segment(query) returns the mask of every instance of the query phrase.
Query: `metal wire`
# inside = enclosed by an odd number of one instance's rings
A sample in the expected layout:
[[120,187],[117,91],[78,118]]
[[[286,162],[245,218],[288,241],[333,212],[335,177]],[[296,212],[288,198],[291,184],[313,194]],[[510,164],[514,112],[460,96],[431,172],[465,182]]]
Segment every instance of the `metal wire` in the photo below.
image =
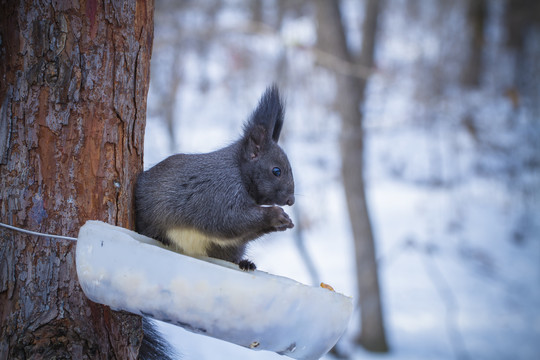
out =
[[54,235],[50,234],[36,232],[19,228],[14,226],[5,224],[0,222],[0,226],[16,231],[32,235],[44,237],[48,237],[67,240],[73,241],[77,241],[77,238],[58,235]]

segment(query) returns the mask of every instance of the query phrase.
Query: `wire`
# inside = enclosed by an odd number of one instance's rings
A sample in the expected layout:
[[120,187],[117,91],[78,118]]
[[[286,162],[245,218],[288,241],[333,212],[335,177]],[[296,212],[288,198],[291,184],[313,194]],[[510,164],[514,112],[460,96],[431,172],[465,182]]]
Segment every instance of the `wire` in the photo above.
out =
[[0,222],[0,226],[16,231],[29,234],[32,235],[44,237],[48,237],[67,240],[73,241],[77,241],[77,238],[58,235],[54,235],[50,234],[36,232],[19,228],[14,226],[5,224]]

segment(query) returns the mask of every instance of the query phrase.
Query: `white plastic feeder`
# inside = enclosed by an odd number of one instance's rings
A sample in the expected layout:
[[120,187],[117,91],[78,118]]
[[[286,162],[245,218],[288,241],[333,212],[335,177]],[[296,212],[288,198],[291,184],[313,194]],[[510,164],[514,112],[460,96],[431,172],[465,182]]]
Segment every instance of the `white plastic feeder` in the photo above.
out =
[[353,308],[352,299],[324,288],[306,286],[290,279],[256,271],[245,272],[238,269],[237,265],[213,259],[197,259],[168,250],[159,242],[129,230],[97,221],[89,221],[80,229],[76,252],[77,274],[84,293],[92,301],[107,305],[116,310],[122,310],[146,316],[180,326],[188,330],[257,350],[268,350],[297,359],[318,359],[333,347],[347,327]]

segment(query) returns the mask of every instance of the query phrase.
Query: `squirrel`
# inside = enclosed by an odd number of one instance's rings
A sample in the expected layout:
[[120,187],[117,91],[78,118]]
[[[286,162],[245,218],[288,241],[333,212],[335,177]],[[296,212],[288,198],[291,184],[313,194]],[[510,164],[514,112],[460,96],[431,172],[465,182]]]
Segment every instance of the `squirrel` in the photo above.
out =
[[[135,191],[136,231],[160,241],[186,255],[198,257],[205,256],[221,259],[238,264],[241,270],[248,271],[256,269],[255,263],[243,258],[247,243],[267,233],[294,228],[294,223],[280,206],[295,204],[293,172],[286,154],[277,143],[282,129],[284,117],[284,106],[277,87],[273,85],[263,93],[258,105],[245,123],[243,137],[225,148],[205,154],[175,154],[138,175]],[[173,359],[176,353],[148,318],[143,317],[143,338],[138,357],[143,360]]]
[[246,244],[264,234],[293,228],[294,224],[281,206],[294,204],[294,182],[292,170],[286,154],[277,143],[282,129],[284,118],[284,106],[276,84],[266,89],[257,106],[245,123],[242,137],[227,147],[206,154],[177,154],[169,157],[139,175],[135,187],[136,231],[160,241],[186,255],[197,257],[205,256],[224,260],[238,264],[241,270],[256,270],[255,264],[244,258]]

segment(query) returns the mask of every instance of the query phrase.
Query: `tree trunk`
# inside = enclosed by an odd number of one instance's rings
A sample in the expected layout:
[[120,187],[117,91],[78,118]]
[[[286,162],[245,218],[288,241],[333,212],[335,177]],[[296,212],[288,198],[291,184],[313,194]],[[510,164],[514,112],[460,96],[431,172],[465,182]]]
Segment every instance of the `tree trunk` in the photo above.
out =
[[[337,71],[337,91],[336,106],[342,120],[341,142],[342,172],[347,201],[355,243],[355,251],[357,267],[357,276],[361,317],[361,333],[357,341],[367,350],[384,352],[388,350],[383,321],[374,241],[366,199],[363,169],[363,114],[359,111],[364,102],[367,78],[353,77],[345,71]],[[355,61],[348,48],[338,1],[321,0],[317,1],[318,45],[322,51],[332,54],[349,64],[366,68],[371,68],[373,64],[379,0],[367,0],[365,10],[365,17],[362,36],[362,48],[359,60]]]
[[467,20],[469,40],[469,48],[467,54],[467,58],[464,64],[461,76],[462,82],[465,86],[475,87],[479,87],[483,68],[483,60],[482,62],[484,43],[484,31],[487,15],[487,4],[486,0],[469,0],[466,5],[467,7],[467,12],[466,16]]
[[[0,7],[0,194],[0,221],[30,230],[76,237],[80,226],[87,220],[96,219],[129,228],[134,226],[132,190],[137,173],[142,169],[143,142],[153,26],[153,1],[119,2],[114,1],[46,2],[28,1],[4,1]],[[75,242],[25,235],[0,228],[0,359],[49,359],[53,358],[96,359],[136,359],[142,336],[141,317],[112,311],[107,307],[90,302],[84,295],[77,281],[75,262]]]

